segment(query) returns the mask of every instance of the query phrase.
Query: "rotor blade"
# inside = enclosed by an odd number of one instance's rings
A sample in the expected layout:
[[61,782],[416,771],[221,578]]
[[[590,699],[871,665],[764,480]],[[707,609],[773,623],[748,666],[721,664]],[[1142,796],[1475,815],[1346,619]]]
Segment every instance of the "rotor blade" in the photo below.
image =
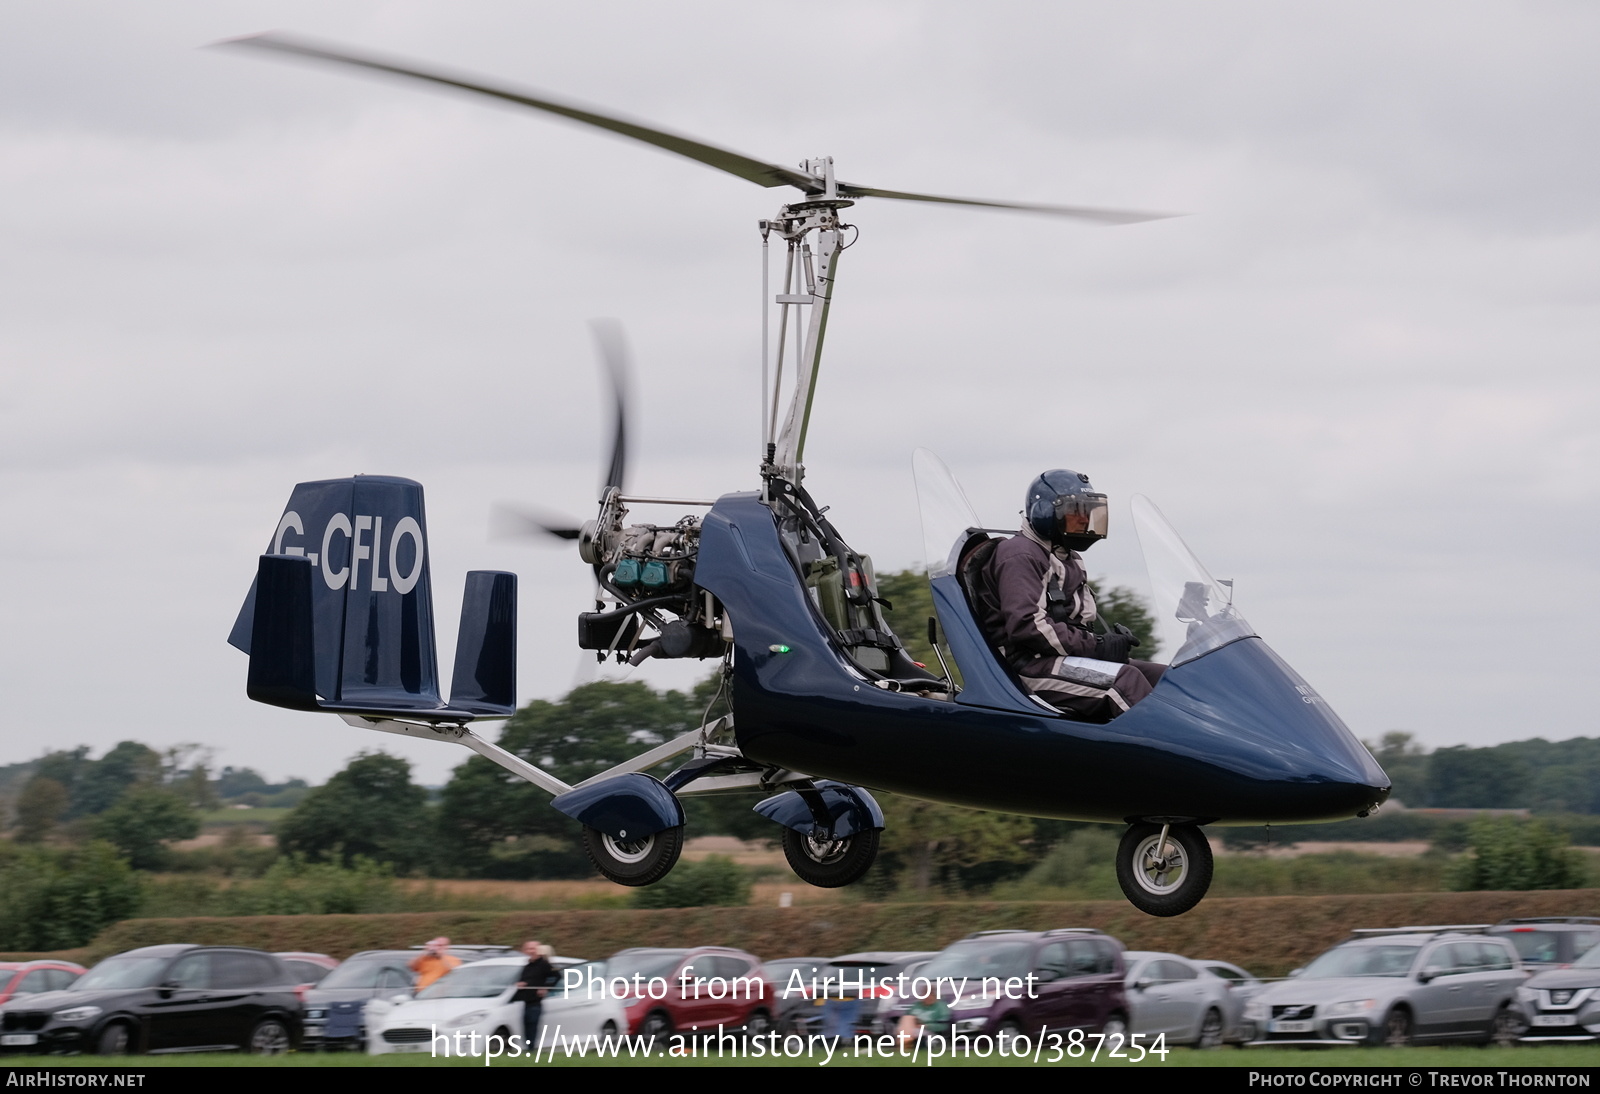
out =
[[789,185],[811,193],[821,191],[822,181],[803,171],[764,162],[697,140],[538,93],[488,81],[477,76],[419,65],[411,61],[354,51],[341,46],[277,32],[271,32],[213,43],[218,47],[235,47],[277,52],[368,69],[479,94],[550,113],[647,143],[766,187]]
[[531,538],[546,535],[565,540],[577,540],[582,530],[568,518],[536,508],[496,504],[491,508],[490,529],[492,538]]
[[1110,225],[1137,223],[1186,215],[1174,213],[1108,209],[1093,207],[1007,202],[932,195],[881,189],[841,182],[837,184],[837,192],[844,197],[871,197],[900,200],[1006,209],[1042,213],[1092,221]]
[[622,326],[616,319],[595,319],[590,323],[611,388],[614,408],[612,449],[608,470],[602,484],[602,501],[610,488],[623,489],[627,471],[627,427],[629,394],[631,387],[631,364]]

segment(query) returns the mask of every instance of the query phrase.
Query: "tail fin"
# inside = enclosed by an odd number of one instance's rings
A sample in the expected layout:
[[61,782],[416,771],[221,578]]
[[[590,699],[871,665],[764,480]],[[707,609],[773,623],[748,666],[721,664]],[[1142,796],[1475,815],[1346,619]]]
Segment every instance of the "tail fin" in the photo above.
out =
[[463,722],[477,716],[507,716],[515,710],[516,577],[510,573],[469,573],[456,663],[455,694],[448,705],[440,699],[422,487],[411,480],[373,476],[297,484],[228,640],[251,657],[248,693],[252,699],[289,708]]

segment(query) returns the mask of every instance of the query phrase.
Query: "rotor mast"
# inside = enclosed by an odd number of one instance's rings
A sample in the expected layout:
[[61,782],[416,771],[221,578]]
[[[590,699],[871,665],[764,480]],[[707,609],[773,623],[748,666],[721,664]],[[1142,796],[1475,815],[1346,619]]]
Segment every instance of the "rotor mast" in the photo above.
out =
[[[775,377],[769,406],[764,408],[763,437],[769,448],[764,470],[799,486],[804,471],[802,462],[807,431],[814,400],[820,360],[839,259],[844,248],[839,211],[855,203],[839,196],[831,157],[806,161],[801,167],[817,181],[818,194],[806,200],[783,206],[775,219],[758,222],[764,237],[774,231],[787,243],[783,289],[771,300],[763,300],[764,309],[776,304],[780,310],[779,335],[773,364]],[[792,317],[795,342],[795,364],[792,393],[780,432],[776,425],[783,396],[783,371]]]

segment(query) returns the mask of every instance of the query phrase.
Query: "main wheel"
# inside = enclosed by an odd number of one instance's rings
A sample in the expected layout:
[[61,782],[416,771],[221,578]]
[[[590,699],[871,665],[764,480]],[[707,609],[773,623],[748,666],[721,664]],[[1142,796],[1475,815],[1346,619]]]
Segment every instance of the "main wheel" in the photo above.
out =
[[1163,844],[1160,825],[1134,824],[1123,836],[1119,846],[1116,863],[1119,884],[1128,900],[1147,914],[1166,917],[1180,915],[1195,906],[1207,892],[1213,875],[1213,857],[1208,840],[1195,825],[1171,825]]
[[681,852],[683,841],[683,827],[679,826],[642,837],[615,837],[586,826],[583,832],[586,853],[597,870],[610,881],[629,886],[645,886],[660,880],[673,868]]
[[836,840],[817,839],[808,834],[785,828],[783,835],[783,847],[788,864],[800,878],[813,886],[831,888],[846,886],[862,877],[872,865],[878,849],[880,832],[876,829],[866,829],[851,836]]

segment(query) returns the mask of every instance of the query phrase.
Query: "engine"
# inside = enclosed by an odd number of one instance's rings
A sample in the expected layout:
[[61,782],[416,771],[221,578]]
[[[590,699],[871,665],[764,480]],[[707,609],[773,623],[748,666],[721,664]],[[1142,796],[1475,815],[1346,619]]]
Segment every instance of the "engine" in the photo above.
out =
[[684,658],[721,656],[731,636],[731,628],[714,596],[693,585],[702,518],[690,515],[669,526],[639,524],[623,526],[626,510],[609,498],[599,518],[586,524],[579,535],[579,554],[594,567],[601,594],[596,610],[579,616],[579,647],[597,651],[600,660],[609,655],[636,665],[649,657]]

